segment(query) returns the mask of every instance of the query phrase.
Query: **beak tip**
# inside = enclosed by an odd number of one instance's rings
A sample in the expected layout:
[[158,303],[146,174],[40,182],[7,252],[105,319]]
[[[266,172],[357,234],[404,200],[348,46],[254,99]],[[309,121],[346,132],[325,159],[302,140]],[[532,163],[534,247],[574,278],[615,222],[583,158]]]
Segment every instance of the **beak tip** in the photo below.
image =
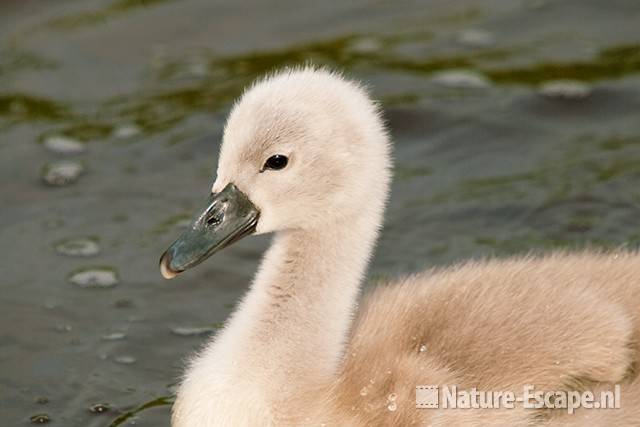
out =
[[175,278],[179,273],[170,268],[170,264],[171,258],[166,251],[162,256],[159,263],[160,271],[161,275],[167,280]]

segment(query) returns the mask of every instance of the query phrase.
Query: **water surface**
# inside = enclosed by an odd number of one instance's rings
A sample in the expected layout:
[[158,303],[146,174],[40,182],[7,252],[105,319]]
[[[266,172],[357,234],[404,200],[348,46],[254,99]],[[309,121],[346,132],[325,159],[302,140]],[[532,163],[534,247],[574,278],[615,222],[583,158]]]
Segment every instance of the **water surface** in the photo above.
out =
[[[119,417],[123,425],[168,426],[168,401],[185,357],[225,320],[250,279],[269,238],[246,239],[175,281],[160,279],[156,261],[205,196],[212,181],[223,123],[232,101],[253,78],[281,66],[311,62],[343,69],[346,74],[365,81],[382,104],[395,141],[395,178],[385,227],[369,276],[373,280],[475,257],[499,256],[560,248],[637,246],[640,241],[640,33],[640,3],[633,1],[564,0],[470,1],[365,1],[308,3],[304,8],[289,0],[273,4],[201,0],[104,0],[47,2],[10,0],[0,6],[0,263],[0,414],[2,426],[29,425],[31,416],[46,413],[52,426],[106,426]],[[42,181],[60,161],[76,165],[57,172],[74,173]]]

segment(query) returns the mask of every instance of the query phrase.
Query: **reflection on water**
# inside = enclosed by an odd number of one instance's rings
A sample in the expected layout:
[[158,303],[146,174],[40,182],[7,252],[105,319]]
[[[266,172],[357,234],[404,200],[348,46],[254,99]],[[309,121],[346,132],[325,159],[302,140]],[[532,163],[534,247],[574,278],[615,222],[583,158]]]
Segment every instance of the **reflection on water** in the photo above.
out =
[[119,16],[135,9],[153,6],[159,3],[175,0],[115,0],[105,6],[80,12],[64,15],[45,22],[44,27],[59,30],[70,30],[85,26],[99,25]]
[[205,0],[95,0],[50,2],[9,1],[0,6],[0,176],[2,199],[0,238],[3,260],[0,300],[0,410],[7,425],[38,423],[65,426],[167,425],[171,396],[184,357],[220,328],[249,281],[267,241],[261,237],[245,240],[171,284],[159,278],[156,258],[184,226],[210,187],[225,114],[233,101],[254,78],[282,67],[311,63],[338,68],[366,82],[383,105],[395,142],[395,180],[385,228],[370,276],[371,281],[384,280],[399,273],[476,257],[575,247],[638,247],[640,234],[635,226],[640,210],[640,125],[634,112],[640,110],[640,5],[627,1],[569,0],[565,1],[349,2],[309,4],[302,10],[289,1],[267,6],[259,2],[214,4]]

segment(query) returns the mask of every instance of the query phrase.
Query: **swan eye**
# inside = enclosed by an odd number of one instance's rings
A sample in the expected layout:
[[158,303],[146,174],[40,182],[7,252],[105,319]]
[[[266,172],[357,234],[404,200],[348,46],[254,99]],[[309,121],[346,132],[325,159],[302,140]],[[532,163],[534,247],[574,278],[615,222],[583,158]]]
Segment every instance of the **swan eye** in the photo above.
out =
[[264,165],[264,169],[280,170],[287,166],[288,162],[288,158],[283,155],[277,154],[272,156],[267,159]]

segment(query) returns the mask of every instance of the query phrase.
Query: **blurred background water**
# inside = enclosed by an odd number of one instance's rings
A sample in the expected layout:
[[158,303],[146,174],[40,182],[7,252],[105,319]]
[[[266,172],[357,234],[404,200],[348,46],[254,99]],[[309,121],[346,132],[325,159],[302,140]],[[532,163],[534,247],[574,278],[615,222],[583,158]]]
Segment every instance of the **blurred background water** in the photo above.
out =
[[639,246],[640,238],[640,2],[629,0],[362,1],[336,2],[169,0],[3,0],[0,11],[0,424],[8,427],[48,421],[51,426],[102,426],[113,425],[168,426],[169,398],[185,357],[221,325],[245,290],[269,237],[246,239],[171,283],[160,279],[156,260],[206,196],[213,178],[224,119],[234,98],[257,76],[281,66],[310,62],[332,66],[366,82],[382,104],[395,141],[395,179],[385,227],[370,273],[370,281],[474,257],[497,256],[558,248]]

